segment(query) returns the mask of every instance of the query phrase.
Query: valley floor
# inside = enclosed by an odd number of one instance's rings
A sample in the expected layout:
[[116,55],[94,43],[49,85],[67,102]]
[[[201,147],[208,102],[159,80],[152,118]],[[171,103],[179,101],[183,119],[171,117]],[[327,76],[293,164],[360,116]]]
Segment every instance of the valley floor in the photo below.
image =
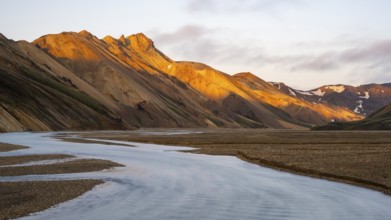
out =
[[103,132],[80,134],[86,137],[126,141],[143,142],[169,145],[197,147],[191,152],[215,155],[232,155],[249,162],[285,171],[357,185],[377,190],[391,195],[391,132],[383,131],[315,131],[248,129],[197,129],[185,130],[173,129],[169,132],[165,129],[142,129],[144,130],[121,132]]

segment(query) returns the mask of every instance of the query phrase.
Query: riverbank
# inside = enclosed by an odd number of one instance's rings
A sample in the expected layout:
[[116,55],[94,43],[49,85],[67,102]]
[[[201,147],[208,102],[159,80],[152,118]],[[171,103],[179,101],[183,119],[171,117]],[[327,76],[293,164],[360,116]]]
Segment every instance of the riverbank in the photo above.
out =
[[[6,182],[0,182],[0,220],[21,217],[36,212],[41,211],[61,203],[77,197],[92,189],[96,186],[103,183],[103,180],[89,179],[79,179],[77,180],[36,181]],[[60,154],[40,154],[38,155],[30,155],[10,156],[0,157],[0,177],[27,175],[54,174],[90,172],[117,167],[122,165],[108,160],[88,159],[77,159],[74,155]],[[9,151],[25,149],[30,148],[25,146],[15,145],[0,143],[0,151],[4,152]],[[23,165],[24,163],[35,162],[44,162],[49,160],[53,163],[34,165]],[[73,159],[69,161],[62,161],[65,159]]]
[[104,182],[100,180],[96,180],[87,179],[83,180],[73,180],[51,181],[40,181],[18,182],[0,182],[0,219],[11,219],[20,217],[47,209],[60,203],[70,200],[79,196],[90,190],[96,186]]
[[10,144],[6,143],[0,143],[0,152],[6,152],[10,151],[23,149],[27,149],[28,147],[17,145]]
[[[71,174],[7,177],[0,177],[1,181],[66,180],[83,178],[104,180],[106,183],[78,198],[42,212],[36,213],[30,219],[125,219],[131,217],[137,219],[160,219],[164,220],[179,219],[257,219],[261,216],[266,219],[308,219],[319,218],[338,219],[342,216],[351,219],[387,219],[391,214],[391,197],[378,192],[345,184],[281,172],[251,164],[231,156],[213,156],[201,154],[176,152],[180,150],[190,150],[190,148],[182,147],[161,146],[150,144],[109,141],[104,142],[129,144],[136,147],[130,147],[96,144],[94,139],[84,139],[90,143],[72,143],[54,139],[61,133],[11,133],[0,135],[0,141],[30,146],[30,149],[0,155],[19,155],[35,153],[44,154],[60,154],[65,153],[79,158],[95,158],[112,161],[126,166],[110,171]],[[140,131],[144,137],[153,136],[171,136],[174,132],[168,130],[158,132]],[[65,136],[78,139],[76,135],[66,132]],[[179,131],[174,134],[185,135],[186,131]]]
[[171,134],[165,129],[147,129],[138,131],[118,132],[105,132],[80,134],[84,137],[160,144],[176,146],[187,146],[199,148],[191,152],[196,153],[215,155],[227,155],[234,156],[255,164],[289,172],[356,185],[380,191],[391,196],[391,132],[383,131],[351,131],[347,132],[321,131],[268,130],[256,129],[202,129],[182,130],[174,129]]

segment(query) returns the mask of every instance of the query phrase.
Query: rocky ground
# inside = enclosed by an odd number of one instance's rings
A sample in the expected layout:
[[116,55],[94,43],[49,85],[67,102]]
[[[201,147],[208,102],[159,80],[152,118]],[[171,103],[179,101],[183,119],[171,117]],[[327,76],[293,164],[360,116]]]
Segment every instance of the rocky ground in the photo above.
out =
[[90,190],[97,185],[104,182],[100,180],[67,180],[65,181],[43,181],[21,182],[4,182],[0,183],[0,219],[7,219],[20,217],[49,208],[55,205],[77,197]]

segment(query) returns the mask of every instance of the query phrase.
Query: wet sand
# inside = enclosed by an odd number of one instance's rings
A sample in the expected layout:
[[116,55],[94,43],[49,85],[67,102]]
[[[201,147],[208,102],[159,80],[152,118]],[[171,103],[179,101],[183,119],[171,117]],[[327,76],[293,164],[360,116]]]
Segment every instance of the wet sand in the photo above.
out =
[[352,131],[346,132],[336,131],[315,131],[270,130],[254,129],[193,129],[192,132],[203,132],[187,134],[185,130],[171,130],[172,132],[180,131],[176,134],[165,135],[166,129],[148,129],[139,131],[119,132],[112,132],[89,134],[82,134],[86,137],[118,140],[161,144],[177,146],[190,146],[200,148],[191,152],[214,155],[231,155],[255,164],[304,175],[357,185],[377,190],[391,195],[391,132],[377,131]]
[[25,146],[16,145],[5,143],[0,143],[0,152],[4,152],[23,149],[29,148]]
[[[58,204],[77,197],[90,190],[97,185],[103,183],[103,180],[83,179],[78,180],[44,181],[3,182],[0,182],[0,220],[21,217],[36,212],[41,211]],[[39,174],[51,174],[74,173],[98,171],[115,167],[123,165],[107,160],[89,159],[80,159],[69,161],[51,164],[24,166],[6,166],[32,162],[48,160],[54,160],[74,158],[74,155],[58,154],[42,154],[38,155],[27,155],[0,157],[0,172],[0,176],[38,175]],[[29,148],[30,147],[0,143],[0,148],[4,151],[9,151]]]
[[52,174],[70,173],[89,172],[98,171],[115,167],[123,166],[120,164],[105,160],[91,159],[79,159],[81,160],[76,160],[59,163],[44,165],[21,166],[9,167],[0,167],[0,176],[12,176],[29,175]]
[[75,156],[70,155],[60,154],[42,154],[40,155],[32,155],[14,156],[0,157],[0,166],[11,165],[19,164],[37,161],[48,160],[56,160],[69,158],[73,158]]

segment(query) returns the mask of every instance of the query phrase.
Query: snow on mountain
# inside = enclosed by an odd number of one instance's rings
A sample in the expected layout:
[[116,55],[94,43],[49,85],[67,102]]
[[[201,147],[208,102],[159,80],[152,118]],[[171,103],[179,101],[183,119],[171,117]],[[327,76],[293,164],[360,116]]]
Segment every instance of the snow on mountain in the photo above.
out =
[[322,92],[322,90],[321,89],[316,89],[318,90],[312,91],[312,93],[317,96],[325,96],[323,95],[327,92]]
[[370,98],[369,92],[363,92],[366,94],[363,96],[359,96],[359,98],[368,99]]
[[[353,111],[358,114],[363,113],[364,109],[363,108],[363,100],[358,100],[356,103],[358,104],[354,110]],[[365,113],[364,114],[365,116]]]
[[289,91],[292,96],[296,96],[296,93],[290,89],[289,90]]
[[340,85],[336,86],[332,85],[331,86],[327,86],[324,88],[332,90],[338,93],[343,93],[341,92],[345,91],[345,86]]
[[312,92],[308,91],[296,90],[296,92],[302,94],[302,95],[313,96],[314,94]]

